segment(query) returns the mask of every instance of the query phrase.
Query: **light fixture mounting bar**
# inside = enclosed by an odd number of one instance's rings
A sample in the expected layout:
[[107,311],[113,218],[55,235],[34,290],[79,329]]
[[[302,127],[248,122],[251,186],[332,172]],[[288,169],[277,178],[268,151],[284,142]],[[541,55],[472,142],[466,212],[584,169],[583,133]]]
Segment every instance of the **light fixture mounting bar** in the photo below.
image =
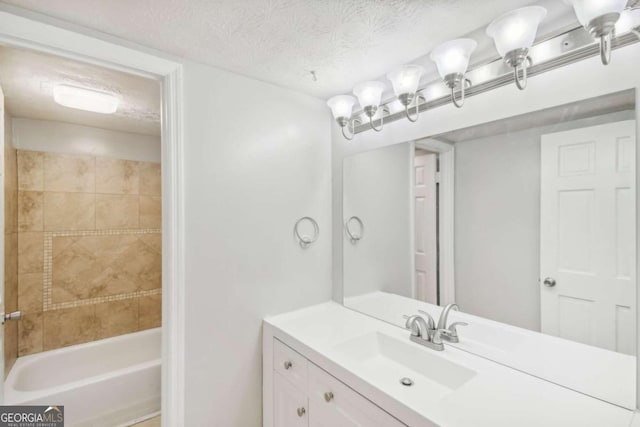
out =
[[[529,78],[582,60],[600,55],[600,47],[583,27],[578,27],[555,37],[543,41],[533,46],[528,53],[533,63],[527,70]],[[466,90],[465,98],[468,98],[513,83],[513,69],[507,66],[501,57],[469,70],[466,75],[474,84]],[[419,113],[452,103],[451,102],[451,95],[445,91],[439,96],[421,103],[417,109]],[[612,48],[615,49],[634,44],[640,41],[634,33],[630,32],[621,35],[612,39]],[[388,125],[393,122],[406,119],[405,113],[403,108],[384,117],[384,123]],[[442,88],[442,81],[438,79],[420,87],[420,91],[428,94],[431,87]],[[356,126],[354,132],[356,134],[364,132],[370,129],[369,123]],[[394,102],[395,98],[384,101],[381,106],[388,105]],[[380,118],[373,122],[374,126],[380,124]],[[353,117],[359,117],[362,111],[355,113]]]

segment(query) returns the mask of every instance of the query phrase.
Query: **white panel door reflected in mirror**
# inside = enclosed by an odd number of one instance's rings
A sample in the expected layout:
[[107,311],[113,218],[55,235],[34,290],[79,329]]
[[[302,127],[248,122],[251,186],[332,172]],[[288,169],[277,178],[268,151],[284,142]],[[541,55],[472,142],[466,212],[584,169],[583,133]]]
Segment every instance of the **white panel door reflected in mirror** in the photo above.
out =
[[360,217],[366,228],[366,236],[355,244],[344,238],[344,305],[404,327],[404,316],[424,310],[438,321],[443,306],[456,301],[461,311],[451,311],[448,322],[465,322],[470,325],[458,328],[460,343],[446,343],[517,369],[629,409],[636,408],[636,151],[635,90],[629,90],[523,115],[361,153],[344,158],[343,218]]

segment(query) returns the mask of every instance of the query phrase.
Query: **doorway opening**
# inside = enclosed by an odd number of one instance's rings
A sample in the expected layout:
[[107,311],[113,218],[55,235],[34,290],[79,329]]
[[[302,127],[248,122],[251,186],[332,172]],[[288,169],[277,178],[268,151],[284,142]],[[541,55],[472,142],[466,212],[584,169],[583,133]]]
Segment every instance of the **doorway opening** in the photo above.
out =
[[[54,401],[65,406],[65,420],[72,424],[107,420],[112,425],[128,424],[159,415],[161,403],[162,248],[161,81],[32,50],[5,45],[0,47],[0,83],[4,96],[4,241],[4,310],[8,318],[4,325],[4,404],[50,404]],[[56,374],[34,375],[34,370]]]

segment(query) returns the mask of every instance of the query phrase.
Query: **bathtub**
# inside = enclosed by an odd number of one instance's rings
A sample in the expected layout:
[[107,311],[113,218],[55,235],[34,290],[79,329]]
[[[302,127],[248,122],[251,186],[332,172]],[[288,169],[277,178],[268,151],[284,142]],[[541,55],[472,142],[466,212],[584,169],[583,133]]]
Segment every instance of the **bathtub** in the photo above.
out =
[[5,381],[5,405],[26,404],[64,405],[66,426],[109,426],[124,425],[147,415],[159,412],[161,391],[161,329],[157,328],[45,352],[18,358]]

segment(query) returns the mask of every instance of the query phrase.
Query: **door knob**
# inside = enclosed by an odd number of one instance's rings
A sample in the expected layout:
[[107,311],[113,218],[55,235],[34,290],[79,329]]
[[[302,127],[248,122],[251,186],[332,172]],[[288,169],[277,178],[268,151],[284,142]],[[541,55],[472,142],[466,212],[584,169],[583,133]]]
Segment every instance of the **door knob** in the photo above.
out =
[[285,369],[288,370],[292,368],[293,367],[293,363],[290,361],[285,361],[284,364],[283,363]]
[[548,277],[544,279],[543,284],[547,287],[552,287],[556,286],[556,280],[552,278]]
[[333,400],[334,396],[332,392],[325,392],[324,394],[324,398],[326,402],[329,402]]
[[297,409],[297,413],[299,417],[303,417],[305,415],[306,411],[307,410],[303,407],[301,407]]

